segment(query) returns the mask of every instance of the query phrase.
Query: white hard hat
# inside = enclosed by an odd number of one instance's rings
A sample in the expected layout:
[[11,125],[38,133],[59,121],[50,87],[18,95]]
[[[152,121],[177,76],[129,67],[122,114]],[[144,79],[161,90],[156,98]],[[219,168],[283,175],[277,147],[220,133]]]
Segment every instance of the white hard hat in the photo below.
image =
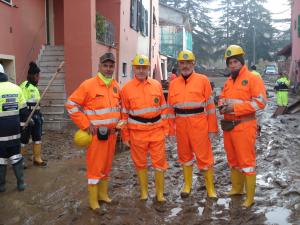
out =
[[1,63],[0,65],[0,73],[5,73],[4,69]]

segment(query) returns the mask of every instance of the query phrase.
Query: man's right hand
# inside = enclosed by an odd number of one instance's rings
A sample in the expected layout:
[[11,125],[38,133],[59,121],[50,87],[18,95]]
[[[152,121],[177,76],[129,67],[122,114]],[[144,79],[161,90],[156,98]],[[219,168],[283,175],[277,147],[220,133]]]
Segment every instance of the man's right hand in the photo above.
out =
[[96,135],[97,133],[97,127],[95,127],[95,126],[91,124],[88,128],[85,129],[85,131],[92,135]]

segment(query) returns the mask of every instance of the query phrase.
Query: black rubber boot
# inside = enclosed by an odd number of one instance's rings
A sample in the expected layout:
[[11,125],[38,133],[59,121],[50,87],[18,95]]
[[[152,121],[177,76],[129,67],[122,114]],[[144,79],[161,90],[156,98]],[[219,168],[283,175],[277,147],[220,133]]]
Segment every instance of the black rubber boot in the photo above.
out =
[[13,170],[15,174],[17,181],[17,187],[18,191],[24,191],[25,189],[24,179],[23,170],[23,157],[21,160],[16,163],[11,166],[13,166]]
[[0,192],[5,192],[6,188],[5,187],[6,180],[5,182],[6,178],[6,171],[7,165],[0,165]]

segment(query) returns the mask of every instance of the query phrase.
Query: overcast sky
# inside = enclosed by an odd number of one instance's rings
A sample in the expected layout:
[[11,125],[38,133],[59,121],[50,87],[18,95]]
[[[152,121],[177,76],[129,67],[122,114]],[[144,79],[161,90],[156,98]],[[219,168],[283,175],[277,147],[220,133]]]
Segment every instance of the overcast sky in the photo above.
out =
[[[269,10],[272,14],[271,13],[272,18],[277,19],[291,18],[291,13],[290,8],[287,3],[287,0],[267,0],[266,3],[264,3],[265,8]],[[281,30],[285,30],[289,28],[289,24],[285,23],[283,24],[276,24],[276,28]],[[216,0],[211,4],[211,8],[216,8],[218,4],[218,0]],[[212,18],[213,16],[214,20],[218,18],[217,17],[218,15],[214,12],[212,12]]]

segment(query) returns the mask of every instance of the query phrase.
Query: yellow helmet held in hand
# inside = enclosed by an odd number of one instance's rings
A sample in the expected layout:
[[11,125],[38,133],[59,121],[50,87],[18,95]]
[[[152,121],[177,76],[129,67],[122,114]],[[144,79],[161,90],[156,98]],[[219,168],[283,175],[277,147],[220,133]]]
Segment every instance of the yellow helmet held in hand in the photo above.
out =
[[177,58],[177,61],[193,61],[195,60],[195,56],[194,56],[193,52],[192,52],[188,50],[182,50],[184,51],[180,51]]
[[141,54],[137,54],[134,58],[132,62],[132,65],[135,66],[150,66],[149,58],[146,56]]
[[245,54],[244,50],[241,47],[237,45],[231,45],[226,49],[224,57],[226,59],[233,56],[238,55],[244,56]]
[[92,135],[87,132],[80,129],[75,133],[74,138],[74,142],[76,146],[81,147],[85,147],[85,148],[89,146],[92,140]]

